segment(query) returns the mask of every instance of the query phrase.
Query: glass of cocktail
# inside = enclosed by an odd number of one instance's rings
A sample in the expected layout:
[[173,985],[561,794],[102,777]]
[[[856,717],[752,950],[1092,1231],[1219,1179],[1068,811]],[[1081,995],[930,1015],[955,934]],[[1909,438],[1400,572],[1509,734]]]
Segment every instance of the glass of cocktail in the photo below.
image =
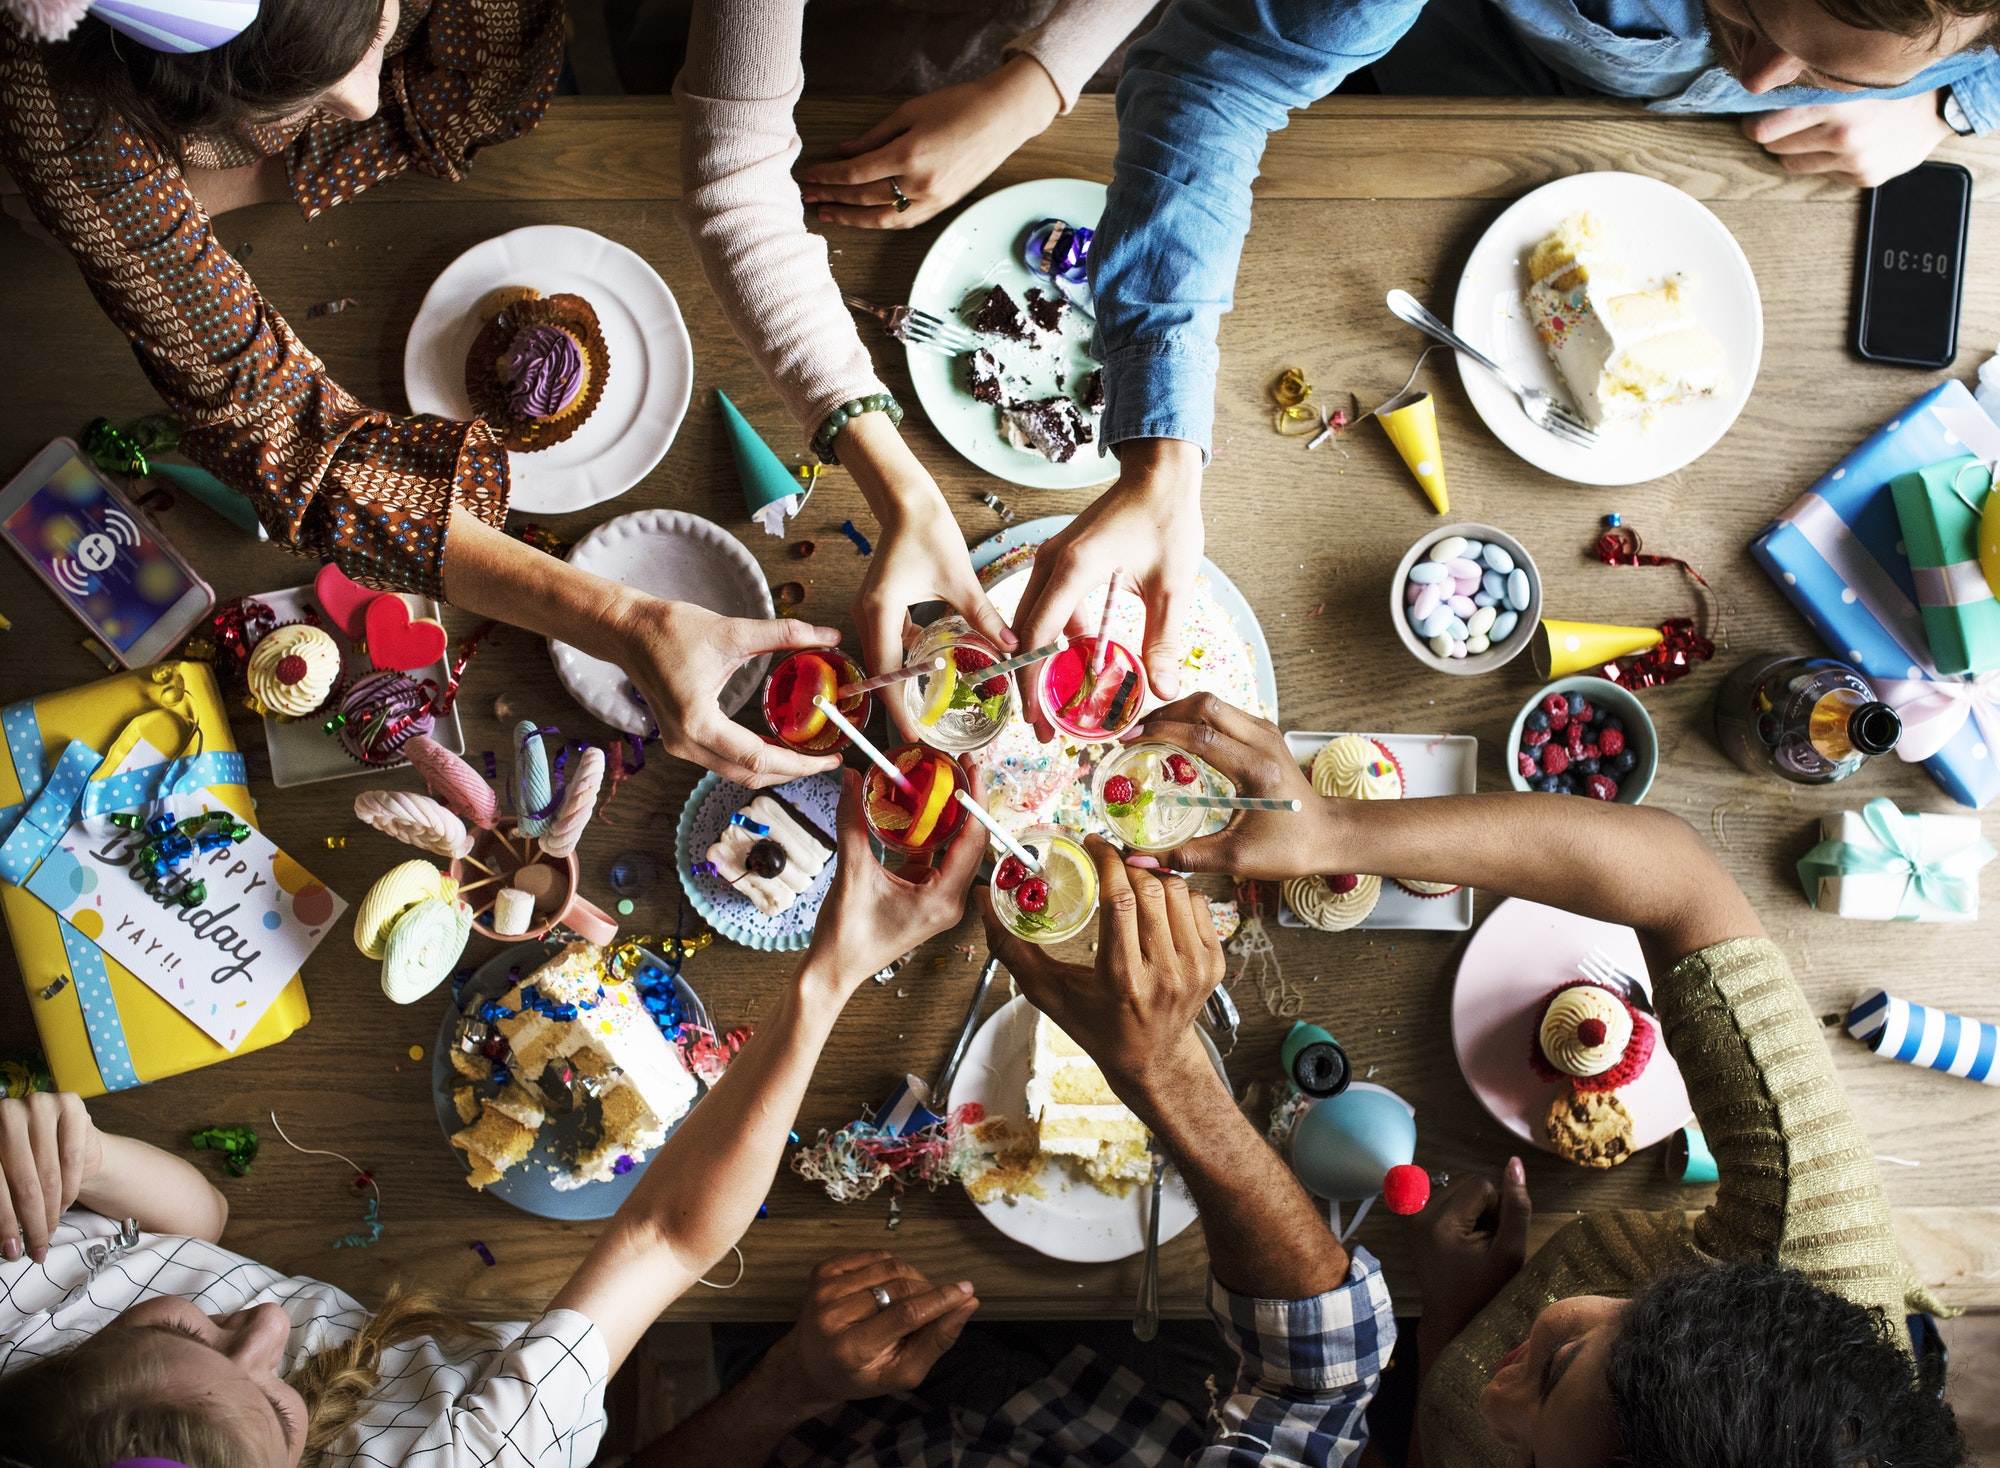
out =
[[1014,839],[1039,862],[1039,870],[1032,870],[1015,855],[1002,855],[991,880],[995,913],[1012,932],[1027,941],[1042,944],[1059,943],[1077,934],[1089,923],[1097,910],[1099,883],[1093,860],[1074,834],[1054,825],[1034,825],[1017,832]]
[[908,665],[927,662],[944,653],[951,660],[941,672],[921,673],[903,683],[901,693],[909,716],[924,743],[950,754],[978,750],[998,736],[1014,709],[1014,686],[1011,676],[982,676],[980,670],[999,664],[1003,655],[962,617],[950,614],[929,626],[908,656]]
[[786,656],[774,667],[765,684],[761,706],[773,740],[802,754],[832,754],[848,742],[846,734],[813,704],[815,697],[824,696],[854,725],[865,725],[873,714],[873,695],[864,691],[843,698],[835,698],[839,687],[864,681],[863,670],[840,649],[801,649]]
[[1140,851],[1161,851],[1175,848],[1201,833],[1212,811],[1186,800],[1233,794],[1234,786],[1215,770],[1170,743],[1143,739],[1107,753],[1097,765],[1093,783],[1093,804],[1112,834],[1127,847]]
[[1148,688],[1143,665],[1125,646],[1101,636],[1073,638],[1064,649],[1042,663],[1037,687],[1043,708],[1054,727],[1078,742],[1110,742],[1138,719]]
[[884,757],[901,773],[901,783],[894,781],[881,769],[871,764],[864,778],[864,810],[870,831],[889,848],[912,854],[926,853],[949,841],[963,825],[967,814],[955,796],[970,787],[964,771],[956,760],[922,744],[906,744],[887,751]]

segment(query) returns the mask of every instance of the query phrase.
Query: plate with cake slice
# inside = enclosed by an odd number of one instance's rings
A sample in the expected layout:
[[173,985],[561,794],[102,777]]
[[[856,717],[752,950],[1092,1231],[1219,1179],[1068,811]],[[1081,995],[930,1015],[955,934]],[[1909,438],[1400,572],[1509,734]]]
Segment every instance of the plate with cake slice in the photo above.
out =
[[[984,471],[1029,488],[1071,489],[1095,486],[1116,477],[1117,460],[1101,453],[1097,434],[1104,393],[1100,371],[1089,350],[1092,329],[1087,286],[1060,283],[1033,273],[1026,262],[1030,242],[1049,239],[1051,223],[1094,230],[1105,206],[1105,185],[1077,179],[1042,179],[1003,188],[965,208],[942,230],[917,271],[908,296],[912,305],[964,326],[978,343],[974,351],[949,356],[911,342],[907,349],[912,386],[931,422],[952,447]],[[1054,232],[1057,247],[1073,236]]]
[[[1081,1263],[1110,1262],[1142,1253],[1146,1241],[1150,1164],[1146,1128],[1112,1093],[1102,1073],[1083,1048],[1019,995],[992,1014],[973,1036],[948,1102],[951,1108],[977,1102],[986,1114],[973,1131],[986,1159],[965,1177],[965,1188],[982,1215],[1006,1236],[1052,1258]],[[1181,1234],[1197,1217],[1193,1201],[1175,1169],[1168,1167],[1162,1192],[1160,1234],[1163,1243]],[[1226,1068],[1212,1041],[1197,1030],[1226,1088]]]
[[698,912],[722,937],[760,951],[799,952],[807,947],[835,870],[840,778],[837,772],[822,772],[758,793],[708,773],[698,781],[683,809],[676,834],[676,861],[687,896]]
[[1760,293],[1747,256],[1721,219],[1693,197],[1657,179],[1625,172],[1596,172],[1561,178],[1520,198],[1497,218],[1474,247],[1461,276],[1451,319],[1455,330],[1530,387],[1540,388],[1573,407],[1595,432],[1598,443],[1587,448],[1557,438],[1528,420],[1515,396],[1482,366],[1460,359],[1467,395],[1489,429],[1521,458],[1551,474],[1581,484],[1612,486],[1647,482],[1686,467],[1711,449],[1736,421],[1749,396],[1761,363],[1763,328]]

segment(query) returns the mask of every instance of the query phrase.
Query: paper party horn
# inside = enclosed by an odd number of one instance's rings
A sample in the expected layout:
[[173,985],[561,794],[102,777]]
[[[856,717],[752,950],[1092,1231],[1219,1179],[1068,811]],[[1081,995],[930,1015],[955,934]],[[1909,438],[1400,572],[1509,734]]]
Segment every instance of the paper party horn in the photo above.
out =
[[1546,680],[1587,672],[1597,673],[1605,664],[1659,645],[1664,637],[1659,628],[1575,622],[1543,618],[1530,650],[1537,673]]
[[746,508],[752,518],[770,534],[782,537],[786,517],[798,513],[811,489],[770,449],[724,392],[716,392]]
[[1437,427],[1434,401],[1428,392],[1406,390],[1378,406],[1372,415],[1381,426],[1438,515],[1446,514],[1449,509],[1449,498]]
[[1845,1027],[1849,1034],[1880,1056],[2000,1087],[2000,1025],[1916,1004],[1878,989],[1860,999],[1848,1013]]

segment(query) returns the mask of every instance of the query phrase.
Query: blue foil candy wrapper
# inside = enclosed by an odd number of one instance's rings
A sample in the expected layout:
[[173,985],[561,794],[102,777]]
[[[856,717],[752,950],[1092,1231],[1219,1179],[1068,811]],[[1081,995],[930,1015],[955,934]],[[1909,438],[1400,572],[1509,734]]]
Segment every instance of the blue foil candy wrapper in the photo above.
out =
[[1089,226],[1073,226],[1064,220],[1044,219],[1031,228],[1023,248],[1023,262],[1028,270],[1039,278],[1052,278],[1074,285],[1086,285],[1088,262],[1094,232]]

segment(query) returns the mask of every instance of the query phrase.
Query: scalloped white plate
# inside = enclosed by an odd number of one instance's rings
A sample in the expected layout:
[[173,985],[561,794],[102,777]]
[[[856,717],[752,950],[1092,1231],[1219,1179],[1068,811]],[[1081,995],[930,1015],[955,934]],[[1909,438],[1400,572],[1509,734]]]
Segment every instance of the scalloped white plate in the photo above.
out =
[[[684,511],[657,509],[629,513],[604,522],[576,543],[567,559],[573,566],[666,599],[690,602],[725,616],[768,619],[776,615],[769,588],[758,563],[736,537],[720,525]],[[560,681],[581,706],[608,725],[636,735],[648,732],[643,709],[629,691],[629,681],[622,668],[553,639],[549,646]],[[760,687],[770,657],[762,655],[744,662],[725,685],[718,700],[725,716],[734,716]]]
[[[779,914],[765,914],[718,875],[695,876],[690,869],[713,844],[733,813],[748,804],[758,794],[712,773],[704,774],[689,795],[676,829],[676,868],[684,891],[701,917],[724,938],[750,948],[770,952],[799,952],[808,946],[822,904],[838,864],[837,856],[830,858],[812,885]],[[822,772],[782,785],[771,791],[793,805],[833,844],[836,839],[841,776],[836,772]]]

